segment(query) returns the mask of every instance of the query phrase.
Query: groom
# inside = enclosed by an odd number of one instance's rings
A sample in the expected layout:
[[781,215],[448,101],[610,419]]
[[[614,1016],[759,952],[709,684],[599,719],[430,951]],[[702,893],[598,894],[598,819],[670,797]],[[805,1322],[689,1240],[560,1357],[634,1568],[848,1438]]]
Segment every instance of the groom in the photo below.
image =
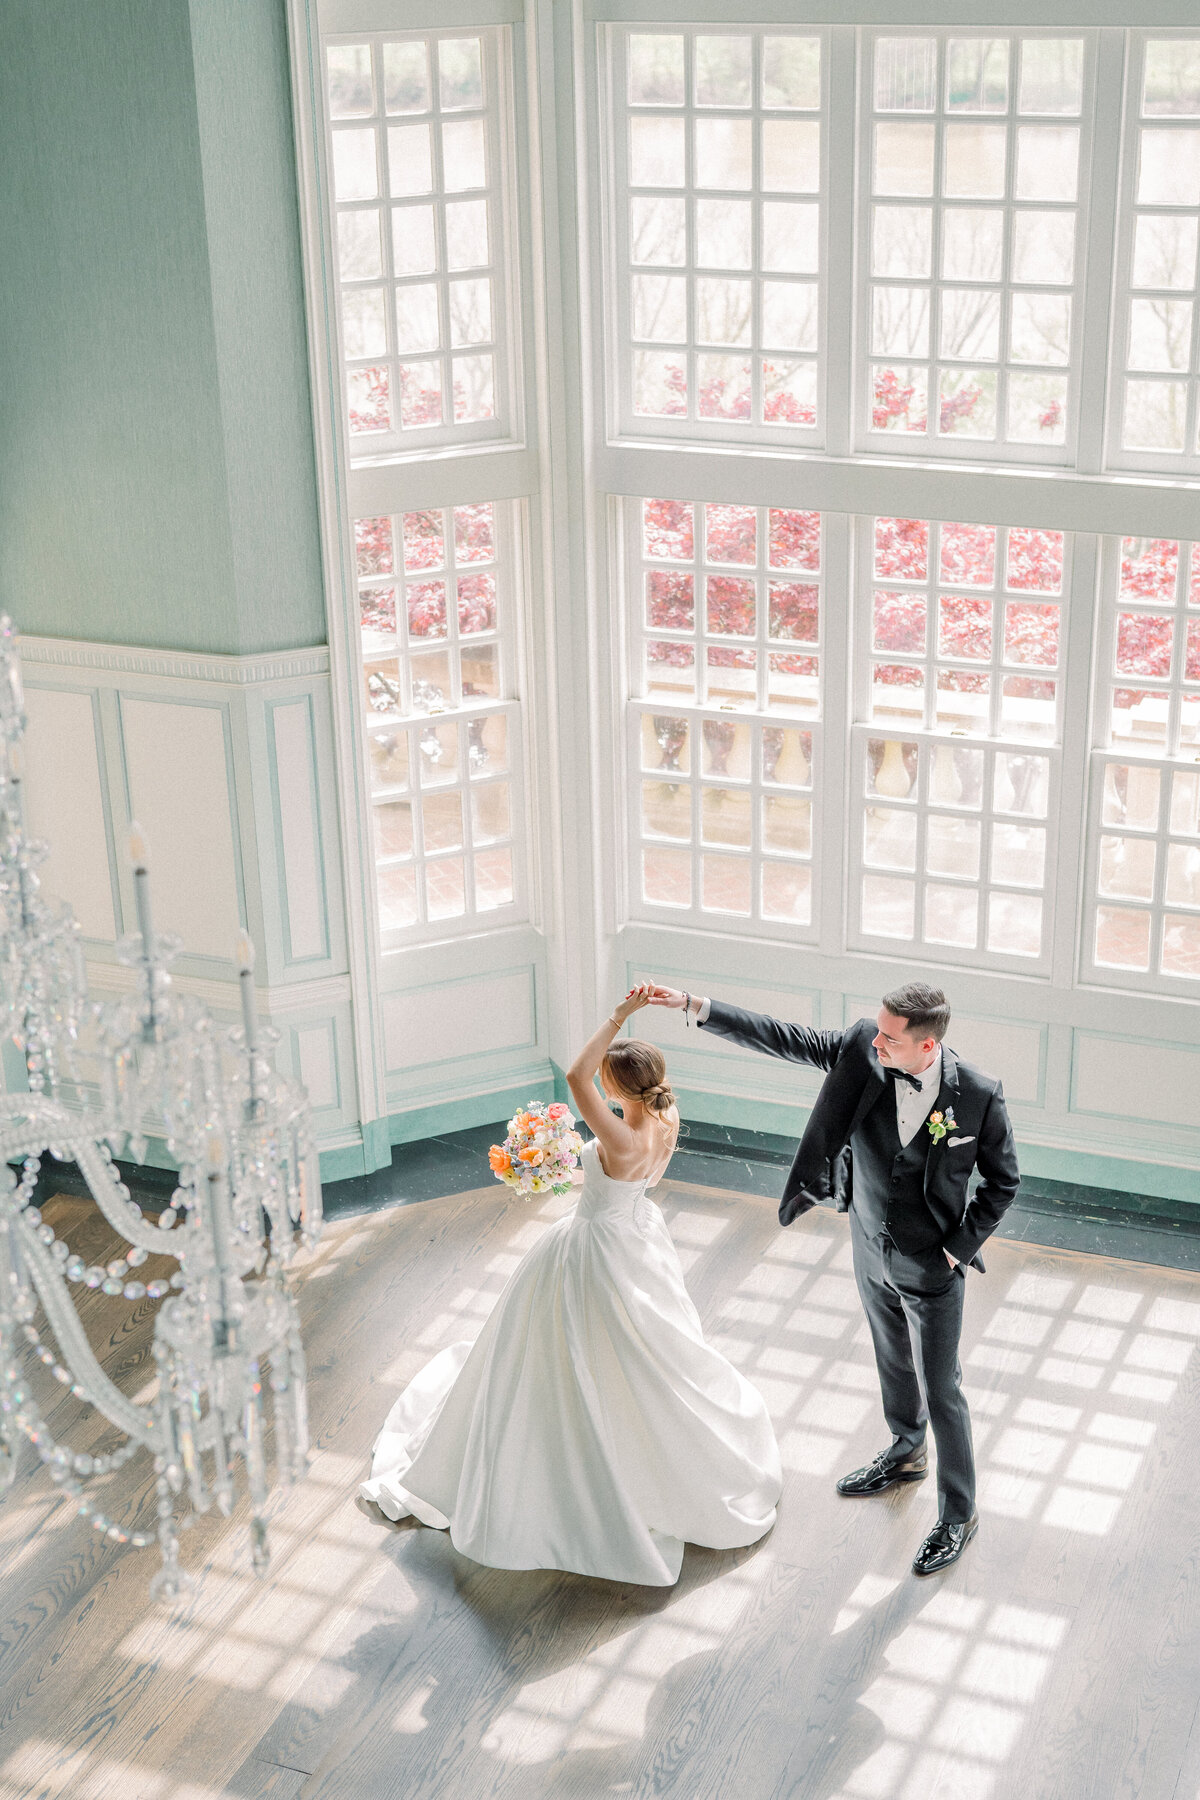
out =
[[[872,1336],[891,1444],[870,1463],[837,1481],[843,1496],[874,1496],[894,1485],[922,1480],[927,1473],[926,1424],[931,1422],[937,1451],[939,1519],[913,1559],[914,1573],[929,1575],[955,1562],[978,1530],[971,1430],[958,1356],[966,1267],[984,1270],[979,1251],[1016,1195],[1020,1172],[1000,1082],[959,1060],[943,1040],[951,1012],[943,992],[922,982],[911,982],[884,996],[874,1024],[864,1018],[843,1031],[815,1031],[666,987],[652,988],[652,1004],[684,1009],[685,1019],[745,1047],[827,1071],[787,1179],[778,1214],[784,1227],[821,1200],[834,1198],[840,1211],[849,1209],[854,1271]],[[968,1196],[968,1179],[977,1166],[981,1179],[973,1198]]]

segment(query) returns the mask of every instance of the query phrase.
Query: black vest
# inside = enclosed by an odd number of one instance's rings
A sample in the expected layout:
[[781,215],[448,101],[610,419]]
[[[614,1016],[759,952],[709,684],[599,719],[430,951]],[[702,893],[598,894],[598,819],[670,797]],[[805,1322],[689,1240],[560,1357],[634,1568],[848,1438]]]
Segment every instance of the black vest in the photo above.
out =
[[895,1088],[890,1080],[851,1138],[853,1209],[871,1237],[885,1231],[900,1252],[910,1254],[938,1246],[942,1241],[942,1232],[924,1197],[925,1168],[930,1141],[926,1119],[907,1146],[901,1146],[897,1122]]

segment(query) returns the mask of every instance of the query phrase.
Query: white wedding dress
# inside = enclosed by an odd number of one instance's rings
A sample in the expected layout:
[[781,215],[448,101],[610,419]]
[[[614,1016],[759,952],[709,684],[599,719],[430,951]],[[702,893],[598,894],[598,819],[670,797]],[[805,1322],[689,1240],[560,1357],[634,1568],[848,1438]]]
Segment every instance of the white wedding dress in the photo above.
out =
[[646,1181],[618,1181],[605,1175],[594,1139],[583,1151],[584,1182],[576,1209],[549,1228],[516,1269],[474,1344],[455,1344],[432,1359],[395,1402],[374,1447],[371,1475],[359,1491],[394,1521],[411,1514],[427,1525],[448,1529],[455,1548],[484,1565],[511,1569],[552,1568],[626,1582],[670,1586],[679,1576],[685,1541],[721,1549],[750,1545],[771,1528],[781,1487],[781,1465],[773,1429],[760,1394],[717,1350],[707,1344],[662,1213],[645,1195]]

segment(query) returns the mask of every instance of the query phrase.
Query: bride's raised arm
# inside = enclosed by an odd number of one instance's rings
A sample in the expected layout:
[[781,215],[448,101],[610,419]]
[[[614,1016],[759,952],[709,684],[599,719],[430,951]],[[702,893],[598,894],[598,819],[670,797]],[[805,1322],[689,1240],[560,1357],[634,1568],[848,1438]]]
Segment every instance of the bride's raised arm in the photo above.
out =
[[648,983],[633,988],[591,1036],[567,1070],[567,1081],[579,1115],[587,1124],[604,1148],[618,1153],[631,1147],[632,1135],[628,1125],[611,1111],[606,1099],[596,1088],[595,1079],[605,1055],[619,1030],[631,1015],[649,1003],[651,989]]

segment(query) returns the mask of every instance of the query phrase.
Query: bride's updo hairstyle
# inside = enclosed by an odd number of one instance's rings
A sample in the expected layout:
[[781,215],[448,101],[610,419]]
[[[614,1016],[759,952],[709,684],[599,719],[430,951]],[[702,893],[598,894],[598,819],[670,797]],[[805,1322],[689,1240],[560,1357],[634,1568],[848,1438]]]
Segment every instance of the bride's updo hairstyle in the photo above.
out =
[[612,1044],[603,1059],[602,1068],[606,1081],[621,1097],[639,1101],[651,1112],[663,1117],[675,1104],[675,1097],[666,1077],[665,1059],[657,1046],[639,1039],[619,1039]]

